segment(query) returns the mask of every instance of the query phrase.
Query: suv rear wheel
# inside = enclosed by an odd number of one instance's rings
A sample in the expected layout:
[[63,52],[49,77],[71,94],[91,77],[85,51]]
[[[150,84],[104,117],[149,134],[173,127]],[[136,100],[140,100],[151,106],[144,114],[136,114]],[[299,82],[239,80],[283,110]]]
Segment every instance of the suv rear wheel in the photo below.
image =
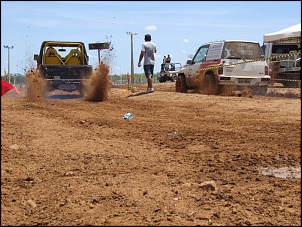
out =
[[202,93],[208,95],[217,95],[219,91],[217,84],[215,82],[214,76],[211,74],[206,74],[202,82]]
[[268,86],[252,86],[251,89],[253,94],[256,95],[265,96],[267,94]]

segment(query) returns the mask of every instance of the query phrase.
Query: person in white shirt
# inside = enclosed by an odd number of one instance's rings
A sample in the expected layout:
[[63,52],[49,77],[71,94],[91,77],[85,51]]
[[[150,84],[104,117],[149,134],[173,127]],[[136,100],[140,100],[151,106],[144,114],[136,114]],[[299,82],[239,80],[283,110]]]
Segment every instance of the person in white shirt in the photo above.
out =
[[155,59],[155,53],[157,52],[156,45],[152,42],[151,41],[151,36],[150,34],[146,34],[145,37],[145,41],[142,45],[140,56],[139,55],[138,67],[141,67],[141,62],[144,57],[144,64],[143,64],[145,76],[146,76],[148,85],[147,90],[146,92],[149,93],[154,92],[152,81],[154,71]]

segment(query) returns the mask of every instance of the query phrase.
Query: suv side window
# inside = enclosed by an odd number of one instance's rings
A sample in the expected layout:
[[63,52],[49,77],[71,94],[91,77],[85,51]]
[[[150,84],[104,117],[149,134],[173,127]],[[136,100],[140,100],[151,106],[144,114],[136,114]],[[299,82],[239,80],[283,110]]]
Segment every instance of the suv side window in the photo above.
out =
[[201,62],[206,60],[206,56],[209,48],[209,45],[204,46],[200,47],[198,51],[195,56],[194,55],[193,62],[196,63]]

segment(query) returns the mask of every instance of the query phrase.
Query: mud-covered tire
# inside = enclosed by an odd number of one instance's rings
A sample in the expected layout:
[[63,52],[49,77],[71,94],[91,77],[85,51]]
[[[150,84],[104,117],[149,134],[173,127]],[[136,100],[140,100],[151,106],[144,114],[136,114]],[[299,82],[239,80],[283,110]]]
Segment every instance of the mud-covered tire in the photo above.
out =
[[187,93],[188,89],[186,82],[185,76],[183,75],[179,75],[176,80],[176,86],[175,84],[176,90],[176,92],[185,93]]
[[215,80],[214,76],[210,74],[206,74],[202,82],[202,94],[209,95],[218,95],[219,93],[219,88],[215,81]]
[[253,95],[258,95],[265,96],[267,94],[268,86],[254,86],[253,85],[252,90]]
[[269,86],[261,86],[259,89],[259,95],[267,95],[268,87]]

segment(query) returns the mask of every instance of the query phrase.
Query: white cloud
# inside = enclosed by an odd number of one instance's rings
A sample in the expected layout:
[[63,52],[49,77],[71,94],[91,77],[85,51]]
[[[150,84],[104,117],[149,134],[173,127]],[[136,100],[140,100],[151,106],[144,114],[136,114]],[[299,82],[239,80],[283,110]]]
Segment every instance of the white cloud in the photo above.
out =
[[189,43],[189,40],[185,38],[183,41],[183,42],[188,43]]
[[156,59],[161,58],[161,55],[154,54],[154,56]]
[[144,29],[147,30],[157,30],[157,27],[153,25],[149,26],[148,26]]

